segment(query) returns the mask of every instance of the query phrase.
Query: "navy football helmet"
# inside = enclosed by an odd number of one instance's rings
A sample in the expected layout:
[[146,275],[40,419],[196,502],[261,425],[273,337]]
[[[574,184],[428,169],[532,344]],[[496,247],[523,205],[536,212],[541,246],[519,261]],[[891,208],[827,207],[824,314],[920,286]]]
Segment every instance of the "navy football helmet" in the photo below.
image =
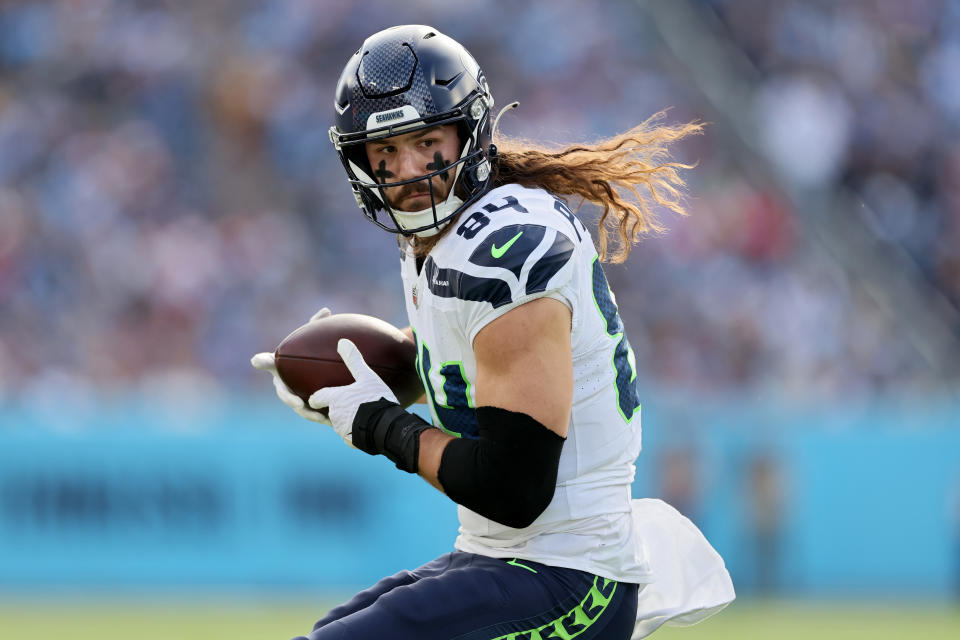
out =
[[[339,79],[335,95],[336,125],[330,128],[330,137],[343,164],[358,204],[366,217],[384,230],[405,235],[429,236],[436,234],[445,224],[484,194],[490,187],[492,154],[490,112],[494,102],[480,67],[464,46],[429,26],[405,25],[390,28],[370,36],[348,62]],[[446,166],[413,179],[394,182],[378,182],[367,158],[365,143],[444,124],[457,124],[461,147],[460,158]],[[383,189],[425,180],[454,170],[453,186],[444,202],[438,202],[430,181],[431,207],[418,212],[399,211],[391,207]]]

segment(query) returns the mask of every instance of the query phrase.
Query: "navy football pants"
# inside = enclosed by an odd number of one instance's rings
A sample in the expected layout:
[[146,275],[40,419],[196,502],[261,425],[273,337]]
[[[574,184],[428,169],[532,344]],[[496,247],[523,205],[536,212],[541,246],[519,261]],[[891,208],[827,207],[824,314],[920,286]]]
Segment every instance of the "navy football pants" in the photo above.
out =
[[453,551],[413,571],[404,571],[384,579],[333,610],[317,622],[311,634],[293,640],[541,640],[550,638],[629,640],[633,629],[637,605],[638,585],[620,583],[577,570],[552,567],[525,560],[497,559]]

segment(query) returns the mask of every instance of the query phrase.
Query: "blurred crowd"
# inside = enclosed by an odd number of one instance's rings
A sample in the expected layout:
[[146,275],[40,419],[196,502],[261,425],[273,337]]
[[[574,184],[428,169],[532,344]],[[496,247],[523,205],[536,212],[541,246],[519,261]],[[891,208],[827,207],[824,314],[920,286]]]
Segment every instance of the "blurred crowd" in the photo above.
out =
[[[200,393],[271,389],[248,365],[254,351],[268,350],[321,306],[376,315],[405,324],[395,239],[362,220],[326,134],[332,119],[333,89],[342,66],[368,34],[395,23],[429,23],[464,43],[483,66],[498,104],[521,102],[500,124],[504,134],[561,143],[612,135],[669,106],[668,123],[697,119],[709,122],[707,133],[677,150],[678,160],[700,163],[689,174],[691,216],[665,218],[671,231],[637,246],[626,266],[607,268],[645,383],[712,393],[766,391],[813,398],[925,390],[957,382],[938,379],[892,317],[821,252],[780,187],[750,168],[699,91],[670,59],[641,3],[530,2],[317,2],[313,0],[221,0],[193,3],[156,0],[51,0],[0,4],[0,398],[166,389]],[[751,102],[769,160],[791,181],[808,188],[851,188],[866,202],[867,225],[879,240],[903,248],[954,307],[960,303],[960,4],[946,0],[808,3],[794,0],[713,0],[698,7],[718,17],[727,37],[759,73],[760,87]]]

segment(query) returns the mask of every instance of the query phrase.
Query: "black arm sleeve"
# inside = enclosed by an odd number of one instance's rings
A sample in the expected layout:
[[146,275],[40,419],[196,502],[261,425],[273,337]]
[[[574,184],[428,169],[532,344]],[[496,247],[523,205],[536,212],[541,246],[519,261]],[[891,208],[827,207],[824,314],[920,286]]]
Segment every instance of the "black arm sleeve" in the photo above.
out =
[[479,439],[462,438],[449,442],[442,454],[438,478],[446,494],[454,501],[492,520],[513,528],[527,528],[546,509],[553,497],[557,479],[559,459],[565,439],[528,415],[495,407],[481,407],[476,410],[479,432]]

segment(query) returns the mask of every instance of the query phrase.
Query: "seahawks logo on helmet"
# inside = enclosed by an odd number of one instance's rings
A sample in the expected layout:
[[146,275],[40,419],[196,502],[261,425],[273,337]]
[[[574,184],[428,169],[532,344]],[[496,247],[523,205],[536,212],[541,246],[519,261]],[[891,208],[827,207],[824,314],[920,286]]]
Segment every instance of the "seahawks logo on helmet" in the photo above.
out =
[[[370,36],[348,62],[338,82],[335,99],[336,125],[330,129],[330,136],[346,172],[358,204],[366,217],[379,227],[395,233],[426,236],[435,234],[450,220],[473,203],[490,188],[491,119],[489,114],[494,102],[480,67],[463,46],[430,26],[406,25],[390,28]],[[462,147],[458,160],[410,181],[378,182],[366,156],[365,143],[446,123],[457,125]],[[447,199],[441,202],[431,193],[431,208],[415,213],[397,211],[390,206],[384,194],[384,189],[427,179],[453,171],[453,185]]]
[[393,120],[396,120],[404,117],[404,113],[402,109],[398,109],[390,112],[373,114],[376,123],[379,124]]

